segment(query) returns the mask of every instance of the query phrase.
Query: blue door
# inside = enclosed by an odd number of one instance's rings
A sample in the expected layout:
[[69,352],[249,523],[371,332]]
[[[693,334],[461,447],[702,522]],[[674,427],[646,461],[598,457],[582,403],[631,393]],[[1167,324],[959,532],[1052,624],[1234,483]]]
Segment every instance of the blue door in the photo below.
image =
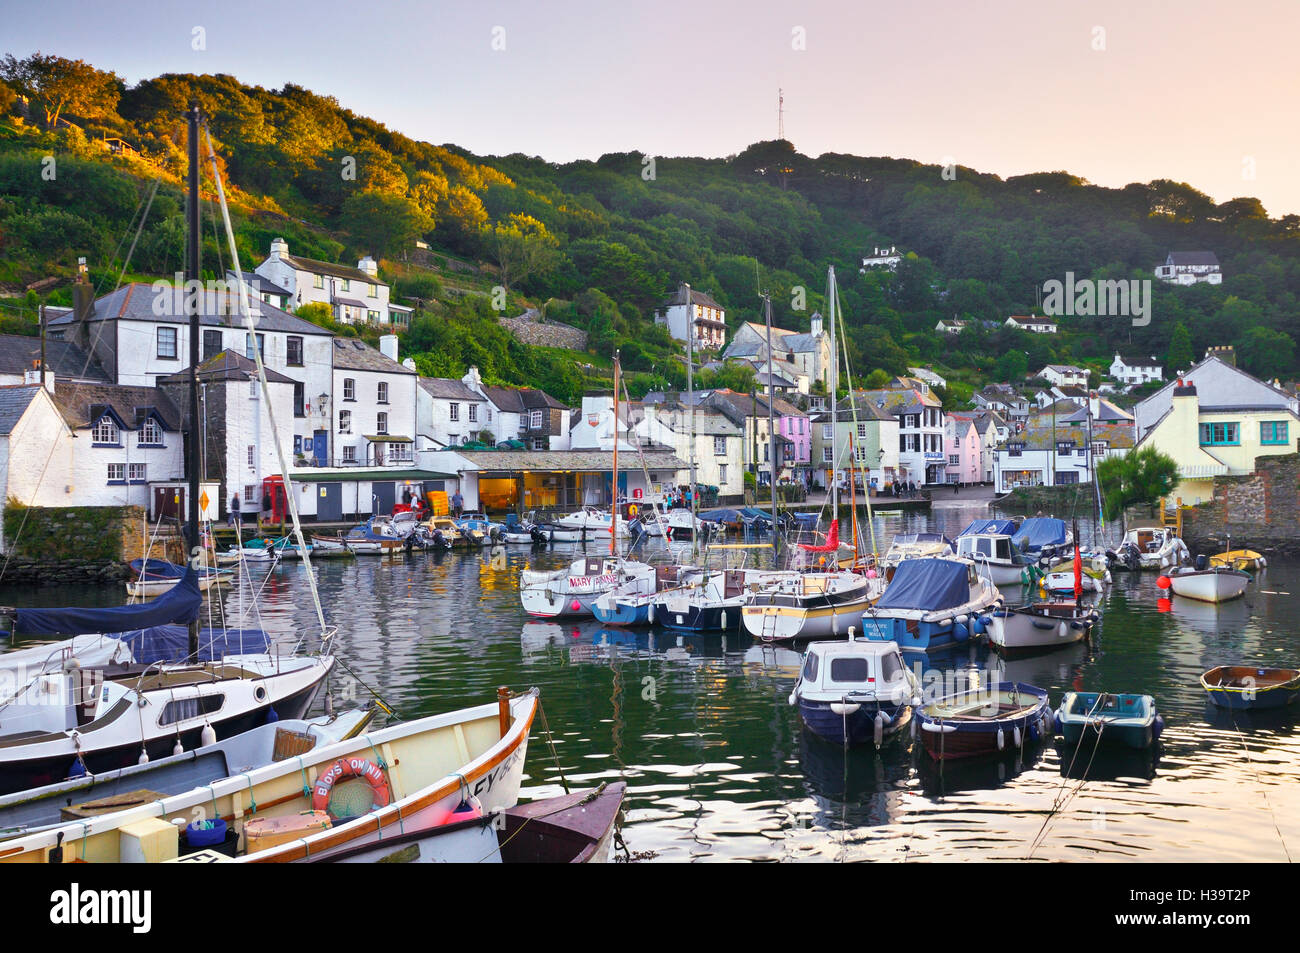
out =
[[313,442],[313,455],[315,459],[315,465],[322,467],[328,466],[328,432],[324,430],[318,430],[314,432]]

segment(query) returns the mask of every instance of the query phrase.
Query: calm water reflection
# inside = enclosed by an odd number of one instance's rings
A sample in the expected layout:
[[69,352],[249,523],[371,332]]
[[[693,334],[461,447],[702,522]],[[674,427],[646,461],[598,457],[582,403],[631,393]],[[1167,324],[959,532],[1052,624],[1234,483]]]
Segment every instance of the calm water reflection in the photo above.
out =
[[[362,681],[375,687],[406,718],[485,702],[499,685],[540,687],[562,772],[574,786],[624,777],[629,784],[625,838],[634,851],[653,851],[658,859],[959,860],[997,859],[1163,861],[1286,860],[1286,844],[1300,848],[1300,750],[1292,714],[1232,717],[1209,706],[1197,680],[1202,671],[1225,662],[1294,665],[1300,657],[1293,620],[1300,614],[1300,565],[1281,563],[1270,567],[1243,601],[1215,608],[1176,599],[1170,612],[1158,612],[1155,574],[1117,576],[1091,643],[1007,664],[1007,676],[1051,690],[1053,704],[1070,688],[1153,693],[1168,723],[1159,757],[1128,753],[1085,759],[1047,743],[993,762],[937,768],[908,738],[892,741],[880,752],[844,751],[807,734],[787,701],[797,673],[799,654],[736,636],[680,636],[659,630],[626,631],[593,624],[531,622],[520,609],[515,585],[521,568],[559,566],[572,554],[511,549],[502,554],[470,553],[387,562],[373,558],[320,563],[317,572],[329,620],[340,627],[336,648]],[[262,590],[257,622],[289,641],[297,628],[313,629],[314,614],[299,566],[252,573]],[[876,518],[882,546],[897,532],[933,528],[952,534],[987,508],[952,504],[925,516]],[[525,794],[543,797],[560,791],[559,773],[539,724],[530,747]],[[951,675],[988,667],[988,651],[968,649],[928,662]],[[48,591],[0,593],[9,604],[52,600]],[[63,598],[114,600],[102,593],[57,592]],[[334,686],[336,700],[349,688],[341,677]]]

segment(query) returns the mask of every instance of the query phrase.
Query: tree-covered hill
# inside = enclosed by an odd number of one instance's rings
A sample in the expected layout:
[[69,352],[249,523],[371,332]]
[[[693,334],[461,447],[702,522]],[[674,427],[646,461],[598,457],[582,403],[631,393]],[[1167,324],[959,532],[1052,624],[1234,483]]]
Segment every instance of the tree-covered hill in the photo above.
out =
[[[724,159],[654,157],[631,152],[560,165],[520,154],[491,158],[413,139],[298,86],[269,91],[226,76],[165,75],[130,86],[90,65],[39,54],[0,62],[0,283],[13,295],[44,279],[70,276],[78,255],[88,255],[97,282],[116,281],[138,230],[127,277],[167,276],[182,268],[185,105],[199,101],[232,187],[241,260],[250,268],[281,235],[296,253],[343,262],[374,254],[398,294],[418,301],[421,311],[407,338],[428,371],[451,375],[476,362],[493,381],[543,384],[570,401],[593,381],[616,346],[642,386],[680,383],[682,363],[650,312],[681,281],[708,292],[729,309],[729,323],[760,319],[760,290],[771,293],[776,324],[802,330],[823,302],[827,265],[837,268],[854,373],[901,372],[909,363],[933,363],[950,376],[950,398],[1021,367],[1072,361],[1101,370],[1115,349],[1154,354],[1181,366],[1211,344],[1235,344],[1243,366],[1265,377],[1295,375],[1296,296],[1300,293],[1300,216],[1271,219],[1255,198],[1216,203],[1189,185],[1164,180],[1107,190],[1060,171],[1004,179],[962,167],[946,169],[902,159],[800,154],[786,141],[759,143]],[[1155,287],[1151,324],[1135,328],[1127,317],[1064,317],[1061,334],[1050,338],[981,325],[1035,309],[1043,282],[1066,278],[1147,278],[1170,250],[1215,251],[1226,275],[1222,286]],[[575,360],[516,344],[495,322],[493,287],[508,289],[511,315],[527,304],[588,330],[592,354]],[[895,245],[907,255],[895,271],[860,271],[861,258],[878,245]],[[7,325],[29,321],[35,294],[4,300]],[[935,334],[935,322],[955,315],[976,320],[956,339]],[[215,230],[205,226],[205,261],[220,262]],[[43,174],[53,155],[57,174]]]

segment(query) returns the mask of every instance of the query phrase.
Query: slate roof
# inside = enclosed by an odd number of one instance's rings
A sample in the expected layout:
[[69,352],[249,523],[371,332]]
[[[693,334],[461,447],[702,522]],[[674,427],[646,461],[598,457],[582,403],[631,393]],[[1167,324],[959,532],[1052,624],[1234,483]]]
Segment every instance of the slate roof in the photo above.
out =
[[509,413],[522,413],[536,409],[569,409],[566,405],[540,390],[531,388],[484,387],[484,391],[489,399],[499,410]]
[[[184,313],[184,303],[177,301],[175,289],[169,288],[159,296],[148,283],[130,283],[96,300],[89,320],[93,322],[116,319],[176,324],[188,323],[190,317]],[[252,303],[258,308],[257,327],[259,331],[285,332],[293,334],[332,336],[332,332],[293,315],[271,304],[257,300]],[[204,326],[243,328],[238,293],[212,294],[204,295],[199,322]],[[69,327],[76,320],[72,310],[47,321],[50,329]]]
[[[57,380],[80,379],[110,383],[109,377],[97,363],[90,359],[86,352],[71,342],[47,338],[45,350],[46,365]],[[0,374],[20,376],[29,370],[33,370],[39,362],[41,346],[39,337],[0,333]]]
[[387,284],[376,276],[372,276],[358,268],[326,262],[299,256],[282,255],[280,259],[298,270],[314,274],[319,274],[387,286]]
[[[706,293],[692,288],[690,294],[692,303],[707,308],[725,311],[724,307]],[[679,286],[661,305],[661,309],[684,304],[683,289]]]
[[420,387],[433,398],[440,399],[472,401],[484,401],[486,398],[471,389],[462,380],[419,377],[418,383]]
[[1213,266],[1218,267],[1220,264],[1215,253],[1208,251],[1197,251],[1193,252],[1169,252],[1167,259],[1168,263],[1177,266]]
[[[265,277],[255,272],[245,271],[241,273],[243,278],[249,285],[253,289],[259,293],[267,293],[284,297],[291,297],[291,292],[275,284]],[[227,278],[233,278],[234,274],[233,270],[227,269]]]
[[176,432],[181,430],[181,413],[165,392],[155,387],[57,383],[52,398],[69,426],[75,429],[89,429],[109,408],[127,430],[137,430],[151,411],[158,416],[165,431]]
[[9,385],[0,387],[0,435],[9,435],[27,410],[37,393],[41,389],[39,385]]
[[[228,381],[237,381],[246,382],[257,377],[256,364],[253,360],[231,349],[225,349],[207,360],[200,363],[197,369],[197,377],[201,383],[214,383]],[[186,384],[189,380],[189,372],[187,368],[162,378],[164,384]],[[269,367],[265,367],[268,383],[296,383],[293,379]]]
[[[613,471],[613,451],[590,450],[548,451],[520,451],[456,451],[478,469],[485,471],[541,471],[564,470],[584,472]],[[684,470],[689,465],[681,460],[671,451],[648,451],[643,452],[646,468],[652,470]],[[634,465],[640,466],[639,456]]]
[[403,366],[357,338],[346,338],[336,337],[333,342],[333,368],[341,370],[351,370],[416,375],[417,371]]

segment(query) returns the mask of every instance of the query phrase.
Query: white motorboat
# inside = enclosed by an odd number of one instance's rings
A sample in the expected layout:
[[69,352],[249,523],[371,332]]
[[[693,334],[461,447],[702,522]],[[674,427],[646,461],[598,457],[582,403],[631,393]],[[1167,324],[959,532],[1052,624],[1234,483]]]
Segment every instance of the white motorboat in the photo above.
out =
[[[1104,592],[1113,582],[1107,555],[1100,553],[1082,553],[1081,560],[1080,586],[1083,592],[1098,593]],[[1073,594],[1075,587],[1075,576],[1072,556],[1054,560],[1041,580],[1043,588],[1053,594]]]
[[1184,542],[1177,537],[1173,529],[1160,523],[1138,523],[1129,528],[1121,544],[1115,551],[1112,561],[1114,568],[1131,570],[1165,570],[1184,564],[1190,555]]
[[895,567],[905,560],[945,556],[952,556],[955,551],[952,541],[940,533],[922,532],[896,535],[887,551],[880,559],[881,566],[886,569]]
[[980,573],[988,578],[997,586],[1020,585],[1025,582],[1025,572],[1033,562],[1014,548],[1010,533],[988,533],[963,534],[956,539],[958,556],[971,560],[976,564]]
[[553,571],[523,570],[520,579],[520,595],[524,610],[534,616],[547,618],[592,616],[594,602],[600,595],[621,585],[637,575],[654,580],[655,568],[645,563],[614,556],[579,558],[566,567]]
[[921,688],[915,676],[905,663],[897,644],[883,641],[842,640],[810,643],[804,658],[804,664],[788,702],[798,706],[802,721],[813,733],[837,745],[872,743],[879,748],[886,736],[893,735],[909,723],[914,706],[921,704]]
[[1174,594],[1184,598],[1211,603],[1225,602],[1243,597],[1252,578],[1250,574],[1244,571],[1223,566],[1211,567],[1199,565],[1205,561],[1202,556],[1196,568],[1178,567],[1169,570],[1166,576]]
[[1082,606],[1075,602],[1062,600],[1034,603],[1013,607],[996,607],[987,612],[982,621],[990,643],[996,650],[1004,654],[1046,650],[1075,643],[1087,637],[1100,616],[1094,608]]
[[883,579],[849,571],[832,572],[807,572],[784,578],[748,596],[741,610],[741,622],[750,634],[764,641],[782,641],[796,639],[829,638],[844,635],[850,627],[856,627],[863,613],[883,589]]

